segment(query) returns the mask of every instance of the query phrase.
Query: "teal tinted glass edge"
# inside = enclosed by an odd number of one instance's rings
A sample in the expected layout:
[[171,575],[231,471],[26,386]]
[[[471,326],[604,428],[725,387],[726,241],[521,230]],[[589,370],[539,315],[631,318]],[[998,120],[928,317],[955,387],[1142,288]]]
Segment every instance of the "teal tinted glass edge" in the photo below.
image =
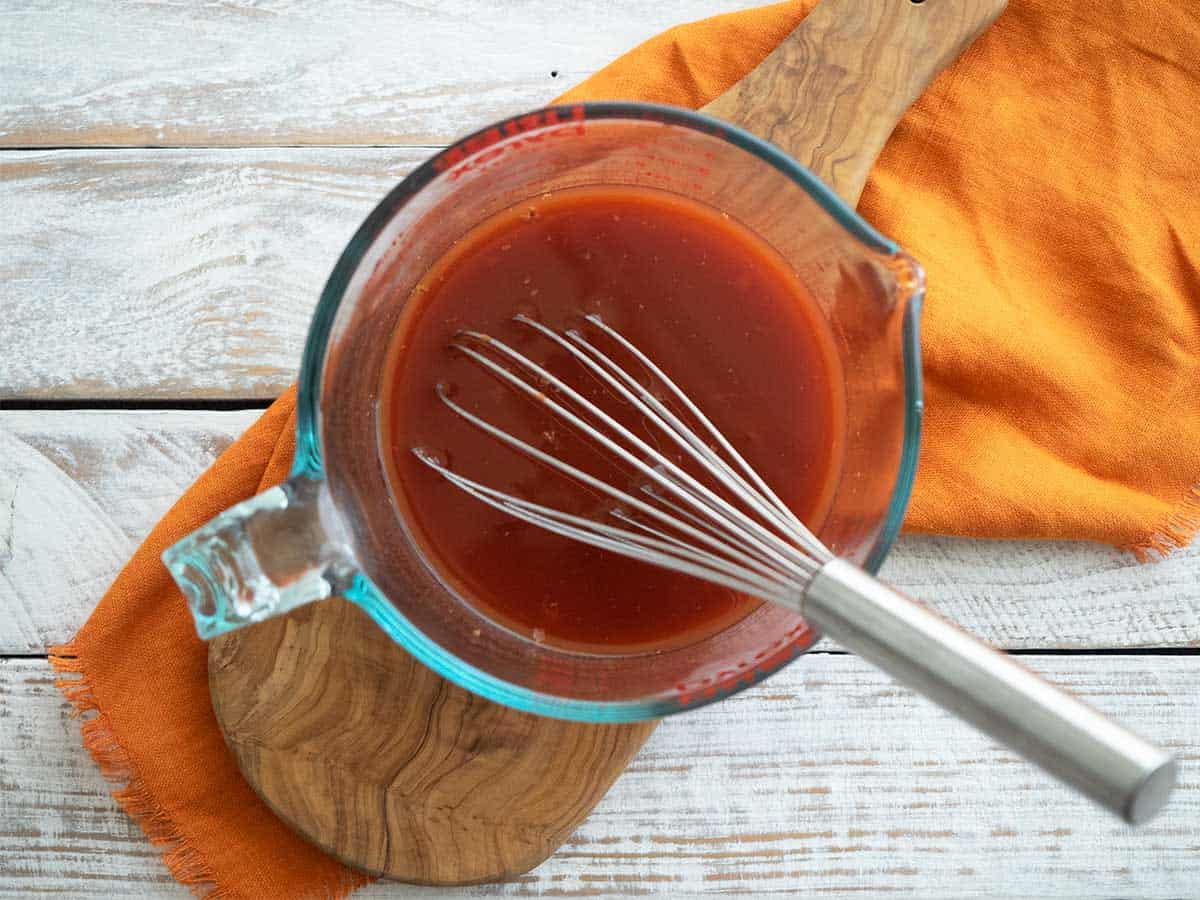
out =
[[[698,708],[758,683],[804,652],[801,648],[771,669],[758,671],[734,690],[700,698],[685,705],[674,698],[645,701],[583,701],[556,697],[513,685],[466,663],[424,635],[360,571],[344,595],[365,610],[388,635],[427,667],[473,693],[525,712],[568,720],[617,723],[658,718],[688,709]],[[435,163],[452,148],[441,150],[403,179],[371,212],[343,250],[321,294],[309,330],[301,362],[297,402],[297,443],[291,477],[324,478],[319,402],[322,372],[328,341],[341,301],[361,259],[394,214],[439,173]],[[568,118],[572,110],[583,107],[585,120],[638,119],[682,126],[716,135],[762,159],[793,180],[868,251],[891,257],[900,248],[873,228],[814,175],[774,145],[738,127],[690,110],[654,104],[623,102],[598,102],[544,107]],[[922,408],[918,316],[921,292],[911,297],[904,324],[904,359],[906,394],[905,440],[896,488],[883,529],[865,565],[869,571],[876,572],[894,541],[907,505],[915,471]],[[460,144],[502,125],[500,121],[463,138]]]
[[901,455],[891,501],[878,538],[863,566],[871,574],[877,574],[899,534],[912,492],[918,463],[924,406],[920,342],[920,318],[924,297],[923,284],[909,298],[902,325],[902,343],[905,407],[904,431]]

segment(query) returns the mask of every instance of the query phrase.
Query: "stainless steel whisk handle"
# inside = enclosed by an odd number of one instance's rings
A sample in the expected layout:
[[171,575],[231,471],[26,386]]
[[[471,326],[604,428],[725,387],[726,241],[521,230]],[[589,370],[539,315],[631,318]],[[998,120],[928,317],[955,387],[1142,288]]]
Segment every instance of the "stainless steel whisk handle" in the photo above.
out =
[[[550,412],[647,481],[650,490],[628,492],[523,440],[459,404],[439,386],[443,402],[460,417],[510,447],[618,503],[602,521],[561,510],[470,480],[421,447],[412,452],[462,490],[493,507],[553,533],[797,610],[839,642],[1130,822],[1146,822],[1165,804],[1176,777],[1173,757],[1116,725],[1087,706],[846,562],[830,559],[830,551],[781,500],[689,398],[646,354],[597,315],[584,317],[589,326],[630,357],[668,392],[666,403],[579,330],[559,332],[522,314],[515,319],[563,349],[641,416],[654,434],[651,444],[550,371],[502,341],[483,333],[464,331],[454,347]],[[660,449],[657,435],[665,438],[710,480],[700,480]]]
[[1175,782],[1176,766],[1172,755],[1108,720],[1097,711],[1018,664],[1012,657],[991,648],[846,561],[836,559],[823,565],[806,589],[802,603],[802,615],[842,645],[1002,743],[1133,825],[1152,818],[1164,805]]

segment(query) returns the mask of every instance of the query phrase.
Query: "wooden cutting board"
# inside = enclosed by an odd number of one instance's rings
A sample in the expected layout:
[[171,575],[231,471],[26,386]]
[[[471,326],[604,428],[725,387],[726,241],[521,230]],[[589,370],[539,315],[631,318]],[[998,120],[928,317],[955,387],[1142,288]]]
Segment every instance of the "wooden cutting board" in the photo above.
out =
[[[293,828],[336,857],[360,869],[413,883],[458,884],[500,879],[528,871],[550,855],[590,812],[653,730],[655,724],[599,725],[564,722],[521,713],[480,698],[421,667],[351,603],[325,601],[210,642],[210,688],[216,716],[245,777],[269,806]],[[851,205],[856,204],[870,169],[899,118],[939,72],[959,55],[1001,13],[1006,0],[824,0],[761,65],[703,109],[775,142],[815,172]]]

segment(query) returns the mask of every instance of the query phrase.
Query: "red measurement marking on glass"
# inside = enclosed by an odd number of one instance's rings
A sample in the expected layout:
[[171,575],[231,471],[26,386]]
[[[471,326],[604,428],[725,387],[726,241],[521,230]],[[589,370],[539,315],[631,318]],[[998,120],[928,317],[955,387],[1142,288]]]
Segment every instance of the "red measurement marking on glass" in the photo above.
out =
[[550,139],[577,136],[584,134],[584,108],[578,105],[568,108],[565,112],[552,108],[516,117],[472,136],[451,147],[434,159],[434,168],[440,172],[449,171],[451,179],[456,180],[466,174],[492,162],[504,155]]
[[781,637],[772,642],[767,648],[753,655],[753,663],[739,661],[733,669],[723,669],[712,675],[675,684],[676,698],[685,707],[702,697],[711,699],[720,693],[729,692],[742,682],[750,684],[774,671],[794,656],[804,651],[813,641],[813,634],[806,623],[801,622],[790,629]]

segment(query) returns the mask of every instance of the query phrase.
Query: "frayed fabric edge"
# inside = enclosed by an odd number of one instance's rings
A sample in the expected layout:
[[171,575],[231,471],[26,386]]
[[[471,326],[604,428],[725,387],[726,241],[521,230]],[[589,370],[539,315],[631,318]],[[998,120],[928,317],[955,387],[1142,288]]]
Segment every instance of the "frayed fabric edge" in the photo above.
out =
[[1124,548],[1133,554],[1141,562],[1165,558],[1175,551],[1189,546],[1200,531],[1200,482],[1197,482],[1174,507],[1171,514],[1142,539],[1131,544]]
[[198,896],[211,900],[236,900],[236,895],[216,886],[214,876],[199,855],[157,803],[142,781],[126,750],[121,744],[108,718],[100,707],[84,670],[83,662],[70,644],[50,647],[49,658],[52,668],[62,676],[53,682],[73,708],[75,718],[88,717],[81,724],[82,742],[106,780],[122,785],[111,793],[120,808],[136,822],[153,845],[161,849],[163,860],[174,878]]
[[[240,900],[242,894],[218,885],[212,871],[169,816],[165,813],[149,791],[95,696],[81,660],[72,644],[50,647],[49,660],[53,670],[63,676],[55,680],[55,685],[74,709],[74,718],[87,718],[80,724],[83,744],[107,780],[122,785],[111,793],[120,808],[135,821],[153,845],[161,850],[161,857],[174,878],[203,900]],[[372,879],[366,874],[348,879],[322,895],[330,900],[341,900]]]

